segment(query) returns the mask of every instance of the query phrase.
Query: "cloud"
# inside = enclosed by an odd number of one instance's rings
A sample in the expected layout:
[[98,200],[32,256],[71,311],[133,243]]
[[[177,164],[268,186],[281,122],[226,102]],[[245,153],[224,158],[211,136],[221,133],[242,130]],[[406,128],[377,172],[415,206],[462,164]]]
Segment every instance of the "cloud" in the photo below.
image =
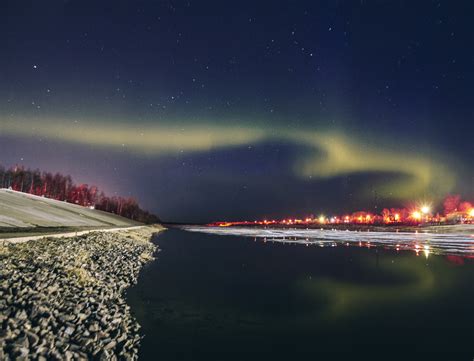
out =
[[[266,141],[278,141],[306,146],[314,150],[295,162],[294,171],[297,176],[315,179],[338,177],[347,175],[368,173],[393,175],[393,180],[386,181],[376,187],[379,196],[383,198],[408,199],[426,194],[442,197],[452,189],[456,180],[455,173],[438,157],[432,155],[428,157],[420,153],[395,147],[393,143],[387,142],[375,145],[354,134],[348,135],[340,131],[331,132],[308,129],[289,130],[281,127],[255,126],[237,122],[235,126],[221,125],[217,122],[207,122],[176,125],[164,124],[128,123],[96,121],[65,121],[36,119],[11,120],[3,119],[0,123],[0,135],[43,138],[56,141],[123,150],[133,153],[163,156],[178,152],[204,152],[223,148],[254,144]],[[369,189],[363,189],[362,193],[367,193]],[[384,137],[374,137],[383,141]]]

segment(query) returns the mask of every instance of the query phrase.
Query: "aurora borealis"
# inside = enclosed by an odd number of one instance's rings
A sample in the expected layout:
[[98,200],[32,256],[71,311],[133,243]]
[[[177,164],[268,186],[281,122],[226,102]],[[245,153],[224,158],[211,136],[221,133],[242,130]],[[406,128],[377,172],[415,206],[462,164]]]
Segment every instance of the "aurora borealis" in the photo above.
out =
[[336,212],[402,204],[423,199],[435,203],[451,191],[473,198],[472,144],[474,104],[471,91],[474,79],[471,23],[474,7],[468,3],[432,2],[286,2],[233,3],[178,1],[86,4],[73,1],[43,4],[7,1],[1,5],[2,55],[0,62],[0,162],[5,165],[19,164],[68,173],[81,182],[96,184],[111,193],[136,195],[142,205],[158,213],[164,220],[203,222],[219,219],[240,219],[315,214],[325,210]]

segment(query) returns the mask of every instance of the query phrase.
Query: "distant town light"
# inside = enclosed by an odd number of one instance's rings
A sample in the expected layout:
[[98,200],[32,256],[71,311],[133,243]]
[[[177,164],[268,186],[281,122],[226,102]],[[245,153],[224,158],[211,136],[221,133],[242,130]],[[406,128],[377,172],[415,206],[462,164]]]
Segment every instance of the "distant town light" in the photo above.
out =
[[[472,202],[465,202],[460,211],[456,210],[450,213],[445,211],[444,215],[437,214],[433,217],[433,208],[429,203],[421,204],[417,208],[407,209],[385,209],[380,214],[361,211],[341,216],[334,215],[327,217],[323,214],[317,217],[311,216],[302,219],[294,218],[290,218],[279,220],[271,220],[267,219],[251,221],[224,222],[214,222],[207,225],[224,227],[233,226],[258,225],[283,225],[287,226],[298,225],[306,225],[308,230],[310,226],[318,224],[322,225],[335,224],[360,224],[375,225],[404,224],[408,225],[414,223],[418,224],[431,222],[444,223],[451,221],[454,214],[458,223],[474,223],[474,207]],[[429,251],[429,249],[424,249],[424,251]]]
[[422,206],[421,211],[424,215],[425,213],[425,215],[430,213],[430,211],[431,211],[429,206],[425,205],[426,206]]

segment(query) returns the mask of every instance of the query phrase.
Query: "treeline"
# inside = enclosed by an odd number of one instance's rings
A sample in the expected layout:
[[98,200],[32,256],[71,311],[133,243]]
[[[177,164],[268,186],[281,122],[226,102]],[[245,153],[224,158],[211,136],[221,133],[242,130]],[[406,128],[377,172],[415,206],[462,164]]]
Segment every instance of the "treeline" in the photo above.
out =
[[445,199],[443,203],[444,209],[444,213],[446,216],[459,214],[459,213],[463,214],[472,213],[474,209],[474,204],[468,201],[462,200],[460,195],[448,195]]
[[114,196],[112,197],[107,196],[95,186],[90,186],[86,184],[82,184],[76,185],[70,176],[57,173],[42,172],[37,169],[31,169],[20,166],[6,168],[0,165],[0,188],[10,188],[16,191],[23,192],[88,207],[93,207],[96,209],[112,213],[140,222],[149,224],[161,222],[158,217],[140,208],[137,201],[133,198],[129,197],[127,198]]

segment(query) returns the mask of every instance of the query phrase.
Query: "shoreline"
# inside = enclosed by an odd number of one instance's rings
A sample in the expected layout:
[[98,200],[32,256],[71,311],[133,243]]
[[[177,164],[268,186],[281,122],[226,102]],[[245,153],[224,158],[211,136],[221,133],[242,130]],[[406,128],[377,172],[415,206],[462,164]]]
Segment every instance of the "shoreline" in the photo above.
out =
[[282,225],[255,225],[251,224],[247,225],[218,226],[210,225],[186,225],[188,224],[177,225],[176,228],[184,229],[191,227],[199,227],[211,229],[241,229],[280,230],[320,230],[331,231],[336,230],[340,231],[361,232],[372,232],[415,233],[421,232],[438,233],[451,233],[455,232],[468,233],[474,233],[474,224],[466,223],[464,224],[445,224],[441,225],[437,224],[422,224],[417,226],[411,225],[377,225],[355,224],[324,224],[308,225],[304,224]]
[[125,290],[137,282],[139,272],[144,265],[152,260],[157,247],[150,240],[153,235],[163,230],[162,226],[140,226],[116,229],[84,231],[87,234],[61,234],[41,236],[33,241],[12,242],[8,241],[0,243],[0,359],[11,360],[19,358],[44,360],[49,359],[114,359],[135,360],[138,356],[138,349],[141,338],[139,332],[140,326],[132,315],[125,299]]

